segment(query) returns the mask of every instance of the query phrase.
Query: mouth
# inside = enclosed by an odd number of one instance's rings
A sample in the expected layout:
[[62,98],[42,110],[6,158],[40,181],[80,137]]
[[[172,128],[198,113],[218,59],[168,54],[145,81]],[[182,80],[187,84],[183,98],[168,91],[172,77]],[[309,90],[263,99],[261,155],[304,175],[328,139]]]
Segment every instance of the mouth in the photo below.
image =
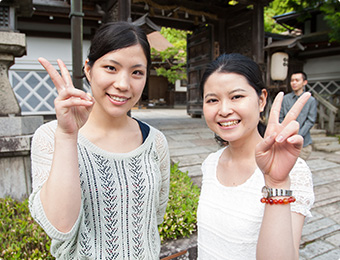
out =
[[227,127],[234,126],[238,124],[239,124],[240,120],[230,120],[232,121],[223,122],[219,122],[218,124],[223,127]]
[[125,101],[129,100],[129,98],[123,97],[118,96],[114,95],[107,94],[113,101],[118,102],[127,102]]

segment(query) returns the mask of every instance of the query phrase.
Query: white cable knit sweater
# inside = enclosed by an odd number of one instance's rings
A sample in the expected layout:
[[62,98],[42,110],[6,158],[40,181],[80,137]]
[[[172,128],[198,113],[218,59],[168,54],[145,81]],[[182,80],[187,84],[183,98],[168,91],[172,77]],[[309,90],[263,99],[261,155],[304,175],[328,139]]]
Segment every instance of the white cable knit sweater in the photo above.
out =
[[[235,187],[227,187],[222,185],[218,180],[216,176],[216,171],[219,159],[225,147],[216,152],[209,155],[202,165],[203,178],[197,216],[198,216],[198,259],[203,260],[249,260],[256,259],[256,247],[264,211],[264,204],[260,202],[262,195],[261,191],[264,184],[264,179],[263,174],[258,167],[251,177],[244,183]],[[307,217],[311,217],[310,210],[314,202],[314,197],[312,177],[311,171],[303,159],[299,158],[290,173],[291,185],[296,202],[291,204],[291,211],[299,213]]]
[[143,144],[135,150],[128,153],[115,154],[103,150],[93,144],[83,136],[79,134],[78,141],[78,151],[80,175],[80,182],[82,193],[82,204],[78,219],[70,232],[66,233],[59,232],[46,218],[40,199],[40,189],[48,177],[52,161],[54,144],[54,135],[57,125],[55,120],[40,127],[36,132],[33,138],[31,154],[32,164],[33,191],[30,197],[29,204],[31,213],[34,218],[52,239],[51,252],[57,259],[141,259],[149,260],[159,259],[160,241],[157,225],[161,223],[165,212],[168,198],[170,174],[170,163],[167,142],[164,136],[161,132],[150,126],[150,132]]

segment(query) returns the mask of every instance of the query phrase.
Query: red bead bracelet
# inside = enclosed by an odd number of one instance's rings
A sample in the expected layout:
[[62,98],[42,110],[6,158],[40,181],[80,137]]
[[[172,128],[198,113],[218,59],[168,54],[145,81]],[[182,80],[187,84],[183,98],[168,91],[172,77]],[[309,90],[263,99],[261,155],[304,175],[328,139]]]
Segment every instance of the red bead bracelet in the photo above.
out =
[[261,203],[264,203],[272,205],[275,204],[287,204],[292,203],[296,201],[295,197],[291,196],[292,197],[280,199],[266,198],[261,198]]

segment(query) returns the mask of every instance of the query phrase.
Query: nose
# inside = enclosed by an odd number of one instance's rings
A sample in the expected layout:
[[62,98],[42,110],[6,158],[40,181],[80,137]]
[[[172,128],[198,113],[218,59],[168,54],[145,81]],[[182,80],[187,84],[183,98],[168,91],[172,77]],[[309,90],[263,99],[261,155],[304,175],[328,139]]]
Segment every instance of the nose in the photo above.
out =
[[126,91],[128,90],[130,86],[129,77],[128,73],[124,72],[119,72],[119,73],[115,75],[117,76],[113,86],[121,91]]
[[219,114],[219,115],[223,117],[227,117],[229,115],[233,113],[232,104],[229,103],[231,102],[225,101],[221,102],[220,101]]

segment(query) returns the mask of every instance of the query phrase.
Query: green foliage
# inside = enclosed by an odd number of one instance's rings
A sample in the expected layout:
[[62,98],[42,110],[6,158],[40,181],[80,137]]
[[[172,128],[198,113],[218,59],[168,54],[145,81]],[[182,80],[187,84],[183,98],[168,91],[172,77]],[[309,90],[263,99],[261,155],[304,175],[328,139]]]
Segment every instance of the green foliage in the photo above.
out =
[[289,0],[275,0],[271,2],[270,3],[270,4],[264,8],[264,24],[265,30],[266,32],[277,33],[281,33],[287,31],[287,29],[280,25],[276,23],[274,19],[272,17],[294,11],[294,9],[287,4],[291,1]]
[[[10,198],[0,199],[0,260],[25,259],[29,260],[38,259],[50,260],[55,258],[49,252],[51,242],[49,238],[39,225],[32,218],[28,209],[28,199],[22,202],[16,201]],[[183,173],[178,168],[176,164],[171,167],[171,175],[169,200],[166,213],[164,218],[164,222],[159,227],[160,234],[162,242],[168,239],[175,239],[187,236],[196,231],[196,216],[199,194],[199,188],[193,184],[187,173]]]
[[340,42],[340,1],[336,0],[328,0],[330,1],[325,1],[323,5],[320,6],[320,10],[325,14],[324,18],[331,29],[330,34],[329,32],[330,40],[331,41],[335,41]]
[[166,77],[170,83],[174,84],[177,80],[186,79],[186,37],[189,32],[175,29],[173,28],[168,28],[162,27],[161,34],[175,47],[170,47],[163,51],[158,51],[153,48],[151,50],[152,59],[156,58],[160,58],[164,64],[157,68],[156,69],[157,75]]
[[324,18],[331,30],[329,34],[330,38],[330,41],[336,41],[340,42],[340,0],[275,0],[270,3],[268,7],[265,7],[264,13],[264,17],[265,31],[268,32],[278,33],[286,31],[283,27],[275,23],[275,21],[271,18],[274,16],[294,11],[295,12],[300,13],[298,20],[302,22],[311,17],[307,10],[314,9],[320,9],[324,15]]
[[55,259],[49,254],[50,244],[50,240],[38,224],[34,221],[29,212],[28,207],[28,199],[21,203],[9,198],[4,199],[0,199],[0,253],[0,259],[4,259],[8,260],[13,259]]
[[177,164],[176,164],[171,167],[171,175],[169,199],[165,216],[164,217],[164,221],[159,227],[160,236],[162,241],[172,239],[176,239],[182,237],[187,237],[196,231],[196,215],[198,203],[199,195],[200,192],[198,187],[192,183],[192,181],[188,174],[180,171]]

